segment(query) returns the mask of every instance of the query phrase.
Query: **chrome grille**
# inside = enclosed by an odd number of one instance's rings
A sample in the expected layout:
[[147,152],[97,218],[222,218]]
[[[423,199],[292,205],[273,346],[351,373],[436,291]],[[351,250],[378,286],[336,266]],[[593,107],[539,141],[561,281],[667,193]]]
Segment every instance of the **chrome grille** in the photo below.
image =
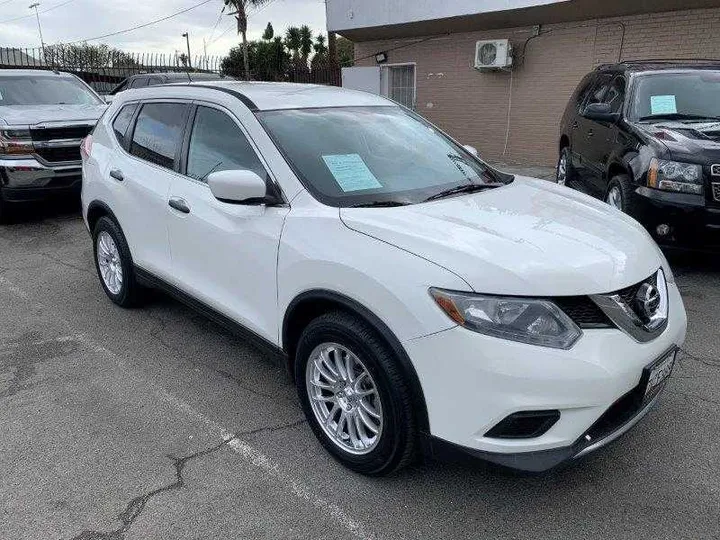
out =
[[712,183],[712,191],[714,200],[720,202],[720,183]]

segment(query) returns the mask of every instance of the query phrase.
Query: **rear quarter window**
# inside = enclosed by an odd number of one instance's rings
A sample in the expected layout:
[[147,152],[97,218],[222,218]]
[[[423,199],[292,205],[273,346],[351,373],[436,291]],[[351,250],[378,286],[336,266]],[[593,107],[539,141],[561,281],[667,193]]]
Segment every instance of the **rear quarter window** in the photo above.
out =
[[126,138],[127,132],[134,114],[138,105],[135,103],[126,105],[120,109],[120,111],[116,116],[112,124],[113,133],[120,144],[127,149],[128,146]]

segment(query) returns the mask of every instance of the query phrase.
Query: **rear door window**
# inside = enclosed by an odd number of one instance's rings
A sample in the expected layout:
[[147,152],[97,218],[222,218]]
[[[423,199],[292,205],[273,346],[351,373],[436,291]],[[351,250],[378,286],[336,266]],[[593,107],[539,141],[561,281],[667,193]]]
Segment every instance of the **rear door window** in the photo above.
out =
[[126,135],[131,121],[137,107],[137,103],[133,103],[124,106],[117,115],[114,120],[112,125],[113,131],[118,141],[123,147],[127,149],[127,144]]
[[143,105],[137,119],[129,152],[139,158],[169,169],[174,169],[176,157],[181,144],[185,124],[188,105],[183,103],[148,103]]

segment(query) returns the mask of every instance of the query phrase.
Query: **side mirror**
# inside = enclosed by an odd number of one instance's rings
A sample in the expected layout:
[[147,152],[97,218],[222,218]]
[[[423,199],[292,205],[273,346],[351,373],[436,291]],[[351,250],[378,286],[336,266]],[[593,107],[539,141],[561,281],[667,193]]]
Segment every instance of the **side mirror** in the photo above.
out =
[[267,186],[265,181],[254,172],[247,170],[226,170],[212,173],[207,177],[208,184],[213,195],[219,200],[224,202],[254,204],[267,202]]
[[479,156],[478,150],[474,147],[470,145],[463,145],[463,148],[468,152],[474,156],[477,157]]
[[106,104],[112,104],[114,97],[114,95],[110,94],[102,96],[102,97]]
[[606,103],[594,103],[587,105],[582,115],[583,117],[593,121],[615,123],[620,119],[620,113],[616,112],[612,112],[610,104]]

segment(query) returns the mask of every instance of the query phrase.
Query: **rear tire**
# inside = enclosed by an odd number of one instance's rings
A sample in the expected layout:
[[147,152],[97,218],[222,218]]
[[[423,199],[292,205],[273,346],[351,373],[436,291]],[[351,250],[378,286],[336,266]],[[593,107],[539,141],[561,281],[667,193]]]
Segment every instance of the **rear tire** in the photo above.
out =
[[[321,443],[332,456],[349,469],[370,476],[385,476],[401,469],[411,461],[415,454],[416,422],[411,403],[411,395],[408,383],[402,375],[397,358],[373,328],[359,317],[341,312],[332,312],[314,319],[303,331],[298,344],[295,365],[295,379],[299,397],[308,422]],[[364,404],[362,394],[369,394],[369,401]],[[367,410],[376,413],[368,416]],[[351,370],[354,375],[346,376]]]
[[121,229],[117,223],[107,216],[102,216],[96,224],[93,233],[94,255],[96,268],[100,282],[107,296],[117,305],[127,308],[135,306],[139,303],[141,292],[141,287],[136,281],[133,262],[127,242]]

